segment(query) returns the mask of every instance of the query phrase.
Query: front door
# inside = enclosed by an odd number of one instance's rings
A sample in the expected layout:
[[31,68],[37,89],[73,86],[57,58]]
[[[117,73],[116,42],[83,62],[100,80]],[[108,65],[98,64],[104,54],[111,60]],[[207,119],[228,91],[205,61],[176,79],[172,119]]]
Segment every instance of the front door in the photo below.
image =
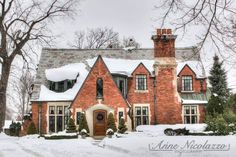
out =
[[95,110],[93,114],[94,131],[94,136],[105,136],[106,132],[106,122],[107,112],[104,110]]

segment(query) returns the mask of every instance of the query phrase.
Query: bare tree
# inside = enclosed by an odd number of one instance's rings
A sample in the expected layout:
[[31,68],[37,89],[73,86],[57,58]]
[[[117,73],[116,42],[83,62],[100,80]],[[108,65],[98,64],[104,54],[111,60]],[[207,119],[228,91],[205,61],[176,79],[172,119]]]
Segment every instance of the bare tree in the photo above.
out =
[[124,37],[123,39],[122,46],[125,47],[129,47],[140,48],[140,44],[132,37],[127,37],[129,38]]
[[31,71],[25,66],[24,66],[22,70],[22,74],[19,79],[14,79],[14,83],[12,84],[13,90],[14,90],[16,95],[15,95],[13,99],[14,99],[15,105],[18,110],[18,113],[22,121],[24,116],[24,115],[29,112],[29,109],[30,97],[32,93],[33,87],[34,78],[35,78]]
[[76,32],[74,36],[75,36],[73,44],[70,44],[68,45],[79,49],[96,49],[113,48],[117,48],[132,47],[139,48],[140,46],[141,45],[137,42],[135,40],[133,37],[129,37],[129,38],[124,37],[122,43],[119,38],[119,33],[112,30],[114,29],[110,28],[104,27],[106,28],[100,28],[88,29],[86,32],[82,31]]
[[[168,21],[173,26],[174,26],[176,30],[181,30],[184,34],[190,26],[194,26],[198,28],[198,32],[197,36],[199,40],[198,46],[199,50],[205,45],[206,41],[210,41],[217,49],[221,56],[227,61],[232,54],[235,56],[236,50],[236,6],[235,2],[231,0],[197,0],[193,1],[183,0],[161,0],[157,6],[155,6],[157,9],[164,10],[164,14],[160,17],[162,21],[162,28]],[[221,53],[225,51],[227,53]]]
[[51,39],[51,35],[48,34],[48,23],[53,21],[56,17],[68,15],[70,12],[71,14],[77,0],[52,0],[48,1],[44,0],[27,0],[23,2],[19,0],[1,0],[0,3],[0,37],[1,41],[0,50],[0,64],[2,64],[0,84],[0,133],[4,124],[5,119],[7,90],[11,67],[12,64],[16,56],[21,56],[27,63],[27,59],[33,52],[29,51],[25,51],[28,46],[28,48],[35,42],[49,42]]
[[99,49],[112,47],[115,48],[119,46],[119,35],[116,31],[115,33],[112,28],[110,28],[104,27],[106,28],[101,28],[89,29],[88,28],[86,32],[82,31],[78,32],[75,33],[75,39],[73,44],[69,44],[73,47],[80,49]]

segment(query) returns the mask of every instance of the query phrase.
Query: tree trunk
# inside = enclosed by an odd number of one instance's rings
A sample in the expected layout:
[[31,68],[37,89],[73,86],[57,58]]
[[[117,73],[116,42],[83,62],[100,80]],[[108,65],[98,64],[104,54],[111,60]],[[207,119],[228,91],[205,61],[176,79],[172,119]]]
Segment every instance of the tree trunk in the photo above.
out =
[[4,131],[3,130],[3,127],[5,122],[6,108],[7,91],[8,80],[9,78],[10,72],[11,62],[7,61],[4,61],[4,64],[2,64],[1,78],[0,83],[0,132]]

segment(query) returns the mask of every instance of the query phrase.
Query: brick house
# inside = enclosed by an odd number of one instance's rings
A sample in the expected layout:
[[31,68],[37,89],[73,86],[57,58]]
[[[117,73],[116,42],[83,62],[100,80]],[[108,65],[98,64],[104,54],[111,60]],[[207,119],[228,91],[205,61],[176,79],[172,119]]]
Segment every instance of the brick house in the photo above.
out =
[[40,133],[44,134],[61,131],[65,129],[68,117],[72,117],[78,127],[81,111],[86,114],[91,136],[96,135],[104,135],[106,128],[106,121],[108,113],[113,112],[117,124],[120,118],[124,117],[129,130],[134,130],[137,125],[160,124],[193,123],[202,123],[204,120],[205,110],[205,106],[207,102],[207,89],[205,73],[200,60],[200,56],[195,47],[175,48],[175,43],[176,35],[173,35],[170,29],[158,29],[157,34],[152,36],[154,44],[154,49],[131,49],[127,50],[121,49],[103,49],[99,50],[89,49],[85,50],[71,49],[52,49],[44,48],[41,55],[32,97],[32,119]]

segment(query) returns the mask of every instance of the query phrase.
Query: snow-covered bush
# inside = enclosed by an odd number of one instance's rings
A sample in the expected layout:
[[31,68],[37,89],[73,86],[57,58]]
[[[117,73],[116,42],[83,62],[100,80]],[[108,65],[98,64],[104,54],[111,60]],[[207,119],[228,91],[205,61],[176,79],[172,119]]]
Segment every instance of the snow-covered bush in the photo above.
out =
[[88,124],[87,122],[85,113],[81,113],[80,118],[79,128],[79,132],[81,132],[84,128],[87,132],[88,133],[89,133],[89,129]]
[[107,128],[106,135],[114,135],[114,133],[113,129],[109,128],[108,130]]
[[86,129],[82,129],[80,132],[80,135],[88,135],[87,130]]
[[9,128],[10,130],[10,135],[13,136],[19,136],[19,134],[21,129],[21,125],[18,121],[17,123],[12,121],[12,123]]

